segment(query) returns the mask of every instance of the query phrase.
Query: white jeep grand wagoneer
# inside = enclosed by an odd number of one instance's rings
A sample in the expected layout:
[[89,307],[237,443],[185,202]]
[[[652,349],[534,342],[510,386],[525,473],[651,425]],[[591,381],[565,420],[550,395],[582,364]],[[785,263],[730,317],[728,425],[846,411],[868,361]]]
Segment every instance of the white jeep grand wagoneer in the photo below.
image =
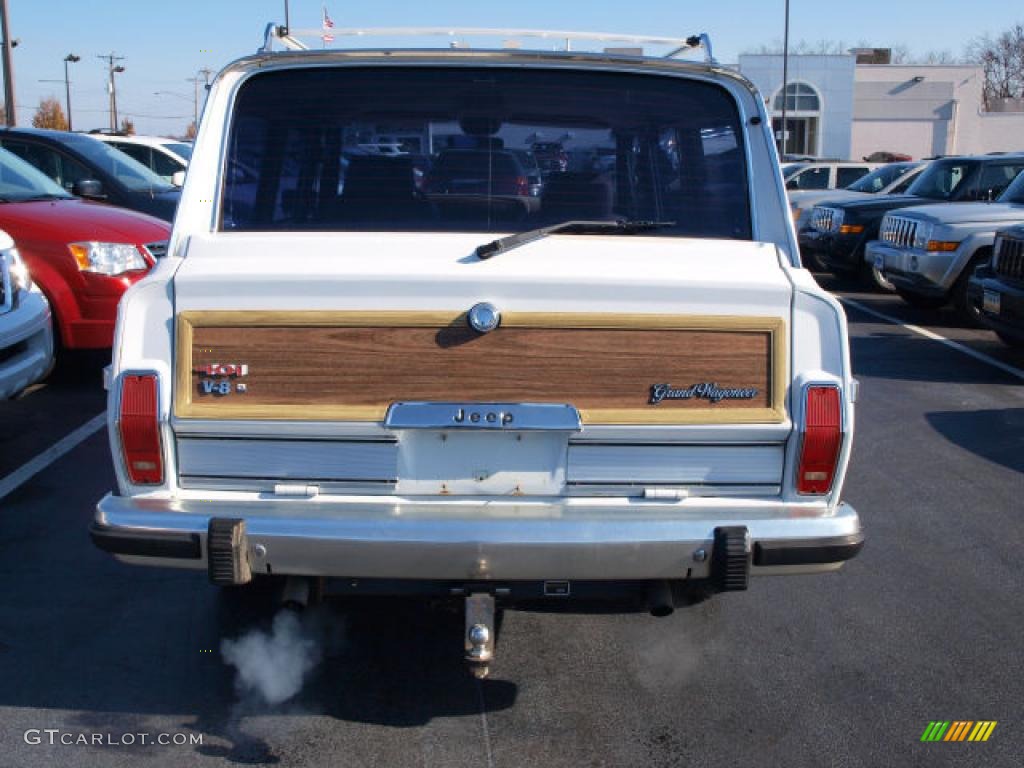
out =
[[[229,65],[212,84],[167,256],[121,303],[110,381],[109,420],[119,488],[99,502],[91,535],[98,546],[128,563],[205,569],[215,584],[234,585],[287,576],[286,592],[303,600],[311,582],[343,577],[346,590],[446,595],[466,601],[466,657],[484,675],[493,650],[495,605],[637,594],[657,614],[718,591],[746,589],[751,574],[831,572],[859,551],[863,538],[857,513],[839,500],[851,446],[855,394],[843,311],[801,266],[763,100],[746,79],[709,61],[568,52],[458,49],[264,52]],[[529,159],[536,145],[558,153],[558,164]],[[394,152],[376,152],[385,135]]]

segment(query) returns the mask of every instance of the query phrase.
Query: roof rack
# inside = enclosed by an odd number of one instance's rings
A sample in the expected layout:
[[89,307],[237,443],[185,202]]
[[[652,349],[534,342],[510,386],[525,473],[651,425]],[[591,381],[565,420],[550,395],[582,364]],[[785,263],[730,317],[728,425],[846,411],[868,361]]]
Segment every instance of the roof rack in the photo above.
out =
[[421,27],[294,29],[270,22],[266,27],[264,45],[259,49],[259,53],[272,53],[275,39],[287,50],[308,50],[312,47],[302,39],[322,41],[339,37],[444,37],[452,39],[453,45],[458,38],[469,37],[524,38],[558,41],[563,45],[562,50],[571,51],[573,41],[579,41],[628,43],[635,45],[665,46],[670,48],[663,58],[674,58],[684,53],[700,48],[704,49],[704,62],[710,65],[716,65],[709,35],[705,33],[684,37],[669,37],[555,30],[487,28]]

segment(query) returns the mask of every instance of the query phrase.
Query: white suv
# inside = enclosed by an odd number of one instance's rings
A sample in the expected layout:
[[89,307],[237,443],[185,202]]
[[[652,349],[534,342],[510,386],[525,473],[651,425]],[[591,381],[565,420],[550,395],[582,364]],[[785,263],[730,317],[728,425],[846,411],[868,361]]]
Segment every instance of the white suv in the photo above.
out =
[[828,161],[816,161],[814,162],[799,162],[788,164],[785,168],[786,189],[791,191],[800,190],[817,190],[840,189],[847,187],[879,167],[880,163]]
[[[166,258],[121,300],[108,410],[118,488],[99,502],[91,535],[97,545],[130,563],[203,569],[215,584],[236,585],[285,575],[292,600],[307,600],[314,579],[338,578],[339,589],[465,599],[467,661],[481,675],[493,651],[495,603],[556,605],[631,592],[657,616],[716,591],[744,590],[753,574],[831,573],[859,551],[863,538],[858,514],[840,498],[851,446],[855,394],[843,308],[801,268],[764,102],[749,81],[727,69],[676,59],[588,53],[575,46],[571,53],[512,50],[297,51],[254,55],[225,67],[212,86]],[[548,175],[538,196],[519,164],[501,161],[537,134],[563,136],[566,152],[582,161]],[[414,155],[358,154],[361,139],[394,124],[421,139],[429,166],[419,186]],[[231,173],[242,162],[253,177]]]

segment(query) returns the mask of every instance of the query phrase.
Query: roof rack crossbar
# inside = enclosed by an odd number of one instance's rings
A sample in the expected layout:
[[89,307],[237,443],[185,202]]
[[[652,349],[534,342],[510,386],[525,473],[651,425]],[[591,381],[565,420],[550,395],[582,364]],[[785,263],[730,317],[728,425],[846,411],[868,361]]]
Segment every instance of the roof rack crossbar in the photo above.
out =
[[490,28],[423,27],[342,28],[318,29],[291,29],[270,22],[266,27],[264,44],[259,52],[266,53],[273,51],[273,40],[279,40],[285,48],[292,50],[308,50],[310,46],[302,42],[301,38],[312,39],[322,39],[328,35],[333,38],[342,37],[444,37],[452,38],[471,37],[529,38],[562,41],[566,50],[571,50],[572,41],[613,42],[637,45],[671,46],[671,50],[663,57],[672,58],[700,47],[704,49],[706,63],[715,64],[709,34],[703,33],[682,38],[674,37],[554,30]]

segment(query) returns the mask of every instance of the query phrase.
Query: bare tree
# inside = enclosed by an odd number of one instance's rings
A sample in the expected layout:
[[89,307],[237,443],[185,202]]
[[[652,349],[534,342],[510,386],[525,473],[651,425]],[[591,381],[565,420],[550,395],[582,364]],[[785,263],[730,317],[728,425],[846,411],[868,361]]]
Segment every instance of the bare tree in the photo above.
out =
[[995,101],[1008,98],[1024,98],[1024,24],[1018,23],[995,38],[989,35],[976,38],[968,45],[967,58],[981,66],[984,74],[984,101],[986,109],[991,109]]
[[192,122],[187,126],[185,134],[185,138],[189,140],[194,140],[196,136],[197,131],[195,122]]
[[32,125],[37,128],[64,131],[68,130],[68,122],[61,105],[57,99],[52,97],[41,99],[35,115],[32,117]]
[[122,134],[129,135],[135,135],[135,126],[133,121],[130,118],[126,117],[121,120],[120,130]]

